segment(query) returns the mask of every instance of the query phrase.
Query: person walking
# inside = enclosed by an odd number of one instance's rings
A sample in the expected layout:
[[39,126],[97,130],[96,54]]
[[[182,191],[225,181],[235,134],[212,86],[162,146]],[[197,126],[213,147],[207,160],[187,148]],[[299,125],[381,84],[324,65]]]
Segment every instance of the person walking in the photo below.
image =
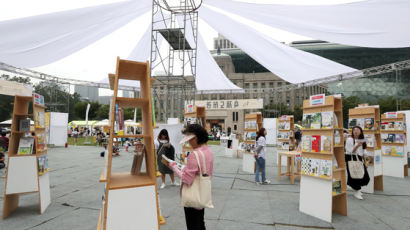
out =
[[75,128],[73,132],[72,131],[72,135],[74,140],[74,145],[77,145],[78,143],[79,132],[78,128]]
[[[211,150],[207,144],[208,138],[208,134],[206,130],[201,126],[197,124],[192,124],[187,126],[186,130],[184,132],[185,136],[181,142],[182,143],[189,142],[193,149],[193,153],[189,154],[186,166],[181,170],[176,166],[176,162],[172,161],[169,166],[182,181],[181,188],[181,196],[183,196],[183,187],[192,185],[197,175],[199,175],[201,171],[207,173],[202,175],[204,177],[208,177],[212,178],[213,170],[213,154]],[[200,208],[184,207],[185,217],[187,228],[187,230],[205,230],[204,213],[204,208]],[[200,161],[201,166],[197,165]],[[196,157],[196,156],[198,156],[198,162]]]
[[[362,186],[366,186],[369,182],[370,178],[365,165],[363,159],[365,159],[364,151],[367,147],[362,128],[358,126],[354,126],[352,130],[352,135],[347,138],[345,146],[346,153],[345,155],[345,159],[347,167],[346,168],[348,175],[348,179],[347,183],[354,191],[354,197],[360,200],[363,200],[362,194],[360,190],[361,190]],[[351,174],[349,170],[348,163],[353,159],[363,162],[364,174],[363,178],[355,178],[357,179],[352,178]],[[357,155],[358,159],[355,159]]]
[[[257,167],[256,168],[255,177],[255,181],[257,185],[262,184],[268,184],[271,182],[268,180],[266,180],[265,172],[266,152],[266,138],[267,132],[265,128],[261,128],[258,132],[257,135],[256,140],[254,157],[255,157]],[[262,182],[260,182],[259,177],[259,172],[262,171]]]
[[167,130],[166,129],[162,129],[159,134],[158,137],[158,142],[159,144],[157,154],[157,159],[158,169],[161,174],[161,178],[162,182],[160,188],[161,189],[165,188],[166,186],[165,181],[165,177],[167,173],[170,177],[172,182],[172,185],[176,186],[180,185],[179,184],[175,182],[174,173],[171,169],[162,163],[162,155],[164,155],[169,159],[174,161],[175,159],[175,150],[173,146],[171,145],[169,135]]

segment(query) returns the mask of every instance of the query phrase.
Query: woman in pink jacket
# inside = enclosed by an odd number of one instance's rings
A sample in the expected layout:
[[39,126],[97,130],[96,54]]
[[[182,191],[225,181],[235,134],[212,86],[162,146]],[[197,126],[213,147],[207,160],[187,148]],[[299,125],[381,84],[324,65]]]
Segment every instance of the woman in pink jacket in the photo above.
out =
[[[185,136],[181,142],[185,142],[189,141],[189,143],[198,154],[199,162],[203,162],[201,151],[205,158],[205,162],[208,176],[212,177],[213,169],[213,154],[207,144],[208,138],[208,134],[206,130],[201,126],[197,124],[188,125],[188,126],[184,132]],[[181,192],[183,186],[191,186],[194,180],[196,175],[199,175],[200,171],[195,156],[192,152],[188,157],[186,166],[181,170],[177,167],[175,162],[170,163],[170,167],[174,172],[177,176],[181,178]],[[204,209],[199,209],[187,207],[184,207],[186,223],[188,230],[205,230],[204,215]]]

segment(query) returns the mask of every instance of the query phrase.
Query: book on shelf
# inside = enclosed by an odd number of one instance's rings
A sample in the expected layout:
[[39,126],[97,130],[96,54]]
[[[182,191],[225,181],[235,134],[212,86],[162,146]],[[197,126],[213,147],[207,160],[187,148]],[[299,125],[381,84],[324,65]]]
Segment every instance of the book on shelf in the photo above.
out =
[[388,134],[388,140],[387,138],[388,142],[389,143],[395,143],[395,136],[397,135],[393,134]]
[[321,128],[326,129],[332,129],[333,127],[333,113],[332,111],[328,111],[326,112],[322,112],[321,115]]
[[314,129],[321,129],[321,113],[317,113],[313,114],[311,123],[311,127],[309,128]]
[[46,138],[45,133],[37,133],[36,136],[36,150],[38,151],[42,151],[46,149]]
[[33,137],[21,137],[19,141],[19,145],[17,153],[17,155],[29,155],[33,153],[34,139]]
[[302,135],[302,152],[311,152],[311,136],[307,135]]
[[41,175],[42,175],[48,171],[49,171],[48,162],[48,158],[47,154],[39,157],[38,158],[38,174]]
[[372,134],[365,134],[364,137],[366,140],[367,147],[373,148],[374,146],[375,148],[375,136]]
[[309,113],[305,113],[307,114],[303,114],[302,123],[302,128],[305,129],[310,129],[311,127],[312,118],[313,114]]
[[35,114],[34,118],[35,118],[34,124],[35,122],[35,128],[45,128],[45,115],[43,111],[36,111]]
[[372,151],[366,150],[365,153],[365,164],[368,165],[373,165],[374,163],[374,152]]
[[364,125],[364,129],[367,130],[374,130],[375,125],[374,122],[374,118],[365,118]]
[[22,132],[29,132],[30,130],[30,120],[28,119],[21,119],[23,120],[19,120],[19,131]]
[[349,118],[348,123],[348,129],[352,129],[353,127],[357,126],[357,119],[353,118]]
[[321,136],[319,135],[312,135],[311,143],[312,141],[311,148],[311,152],[320,152],[321,142]]
[[359,118],[358,117],[356,126],[358,126],[362,128],[364,131],[365,124],[364,126],[365,122],[365,119],[363,118]]
[[336,179],[333,179],[332,184],[332,193],[333,195],[337,195],[342,193],[342,190],[341,181]]
[[289,142],[282,142],[281,145],[281,149],[285,150],[289,150],[290,145]]
[[381,139],[382,143],[388,143],[388,133],[381,133]]
[[320,150],[322,151],[320,152],[324,152],[331,153],[332,151],[332,143],[331,136],[321,136],[321,141],[320,139],[321,146]]
[[302,157],[301,166],[301,171],[302,175],[306,175],[325,178],[331,178],[332,176],[332,161],[330,160],[319,159],[306,157]]
[[387,146],[383,145],[382,148],[382,154],[386,156],[402,156],[404,155],[403,150],[403,146]]
[[405,143],[405,135],[403,134],[395,134],[395,143]]
[[341,146],[341,137],[340,130],[335,130],[334,133],[334,145],[337,146]]
[[399,121],[395,122],[394,123],[394,129],[397,130],[405,130],[404,126],[405,128],[405,126],[403,122]]

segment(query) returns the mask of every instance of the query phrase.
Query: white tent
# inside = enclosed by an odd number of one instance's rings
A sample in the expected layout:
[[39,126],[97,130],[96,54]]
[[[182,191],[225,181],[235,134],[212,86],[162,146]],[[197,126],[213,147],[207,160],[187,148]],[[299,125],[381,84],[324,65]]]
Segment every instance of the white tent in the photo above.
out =
[[[0,122],[1,125],[11,125],[12,124],[12,120],[6,120],[2,122]],[[34,121],[30,120],[30,125],[34,125]]]
[[[246,19],[255,21],[271,27],[277,28],[318,39],[343,44],[367,47],[410,47],[410,16],[410,1],[404,0],[371,0],[352,3],[327,6],[300,6],[269,4],[243,3],[229,0],[208,0],[199,8],[199,16],[219,32],[223,34],[268,69],[283,79],[293,83],[301,83],[353,71],[354,69],[312,54],[308,54],[285,45],[243,23],[240,19],[232,17],[236,14]],[[66,57],[96,42],[143,15],[150,12],[152,8],[152,0],[130,0],[121,2],[83,8],[4,21],[0,21],[0,31],[7,31],[7,36],[0,36],[0,61],[21,67],[32,67],[46,65]],[[218,91],[222,90],[231,92],[238,89],[218,68],[213,59],[202,47],[201,36],[199,36],[196,87],[202,93]],[[145,39],[137,47],[143,47],[149,40]],[[146,25],[141,26],[135,30],[146,30]],[[146,58],[129,55],[134,58]],[[140,50],[145,55],[147,50]],[[99,56],[105,55],[103,50]],[[209,76],[214,78],[211,82]]]

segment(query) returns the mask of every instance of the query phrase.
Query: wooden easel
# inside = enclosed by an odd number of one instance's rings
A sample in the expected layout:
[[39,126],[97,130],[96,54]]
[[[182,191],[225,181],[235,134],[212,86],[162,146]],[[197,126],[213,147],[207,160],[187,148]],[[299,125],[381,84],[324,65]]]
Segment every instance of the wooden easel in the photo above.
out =
[[[33,153],[29,155],[17,155],[20,139],[32,131],[19,131],[19,121],[23,119],[32,118],[37,121],[37,112],[45,113],[45,106],[36,104],[34,102],[34,98],[30,96],[20,96],[16,95],[14,101],[12,124],[11,129],[11,136],[9,141],[8,158],[7,169],[4,192],[3,211],[2,218],[5,219],[18,207],[20,195],[32,193],[38,193],[39,197],[39,210],[41,215],[45,211],[51,202],[50,190],[49,173],[45,172],[40,176],[38,172],[38,158],[47,154],[47,148],[41,151],[36,151],[37,139],[35,138],[33,149]],[[34,136],[37,137],[37,134],[45,134],[45,128],[34,128]],[[31,103],[33,107],[33,113],[29,113],[29,107]]]
[[[154,81],[150,76],[150,66],[149,62],[136,62],[117,58],[117,63],[116,74],[109,74],[110,88],[114,91],[110,119],[110,133],[109,144],[106,167],[100,178],[100,182],[105,182],[104,198],[102,202],[102,207],[97,229],[135,229],[137,224],[139,229],[160,229],[160,225],[165,223],[164,219],[160,217],[160,213],[156,181],[155,158],[154,154],[151,90],[151,82]],[[112,166],[113,138],[141,138],[146,150],[145,167],[146,171],[138,174],[131,174],[130,170],[118,173],[112,171]],[[143,134],[135,135],[118,135],[115,129],[116,107],[123,108],[142,108],[142,116]],[[141,94],[141,98],[132,98],[118,97],[118,87],[120,79],[140,81]],[[130,169],[132,164],[130,160]]]

